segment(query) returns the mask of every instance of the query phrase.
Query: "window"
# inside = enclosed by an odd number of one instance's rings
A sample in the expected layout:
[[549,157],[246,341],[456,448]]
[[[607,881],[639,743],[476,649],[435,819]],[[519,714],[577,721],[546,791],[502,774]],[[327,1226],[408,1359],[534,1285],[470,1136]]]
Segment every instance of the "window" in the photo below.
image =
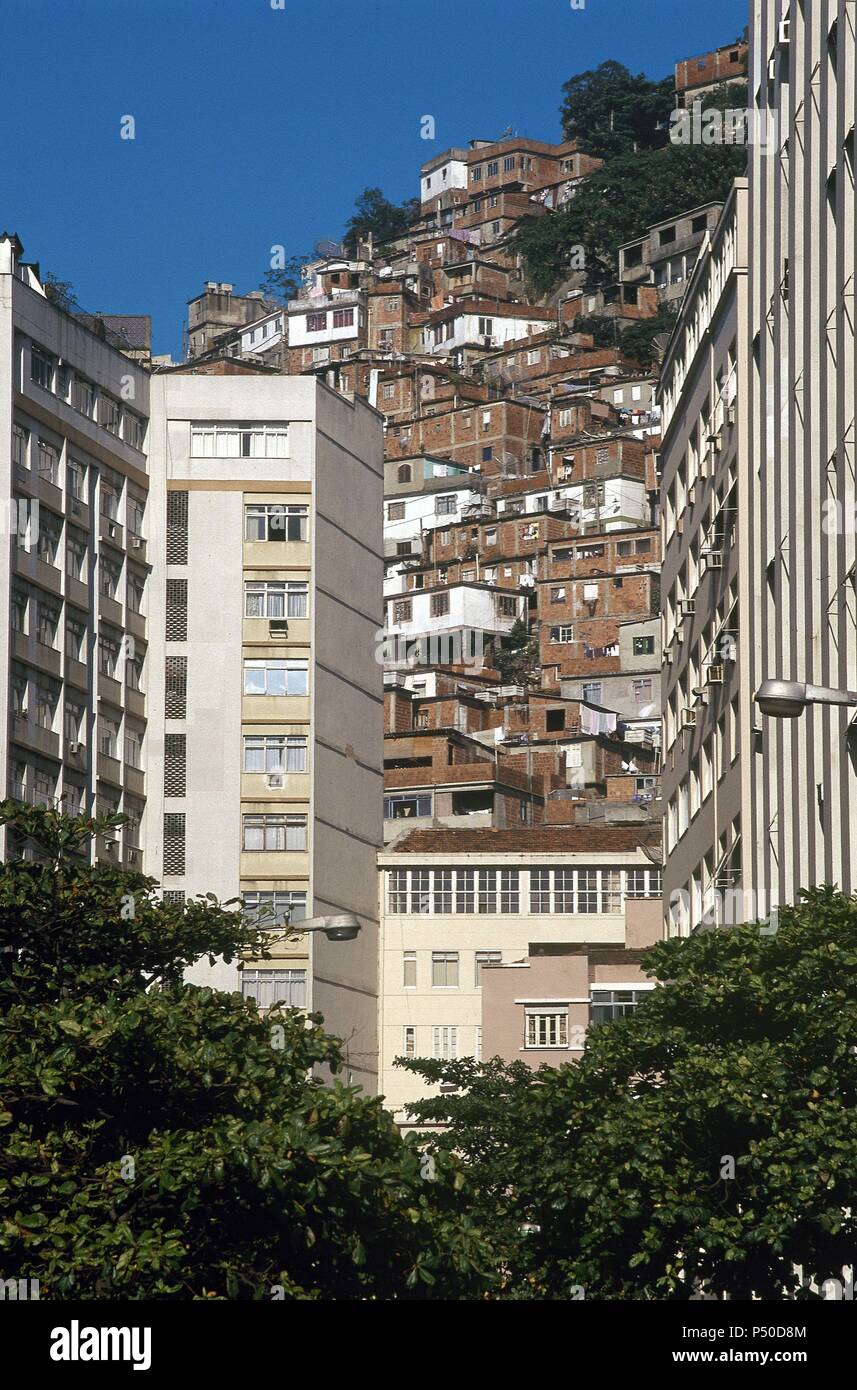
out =
[[335,329],[354,325],[354,308],[338,309],[333,311],[333,328]]
[[[478,319],[478,334],[481,336],[490,336],[493,332],[493,318],[480,316]],[[490,421],[490,412],[483,412],[483,429]],[[486,422],[485,416],[488,417]]]
[[105,716],[99,715],[98,722],[98,753],[116,760],[119,732],[119,724]]
[[307,616],[308,583],[304,581],[263,581],[251,580],[245,582],[245,617],[290,618],[302,618]]
[[550,587],[550,603],[555,603],[564,602],[566,598],[566,589],[562,586]]
[[120,432],[122,416],[122,411],[120,403],[102,391],[99,398],[98,407],[98,419],[101,426],[113,435],[118,436]]
[[398,624],[412,621],[412,602],[409,600],[395,602],[393,605],[393,623]]
[[400,483],[409,483],[412,479],[412,466],[409,464],[403,464],[398,467],[397,472],[397,481]]
[[491,462],[493,459],[493,446],[485,446],[482,450],[482,462]]
[[99,673],[111,679],[116,679],[116,673],[119,657],[120,646],[119,641],[102,633],[98,639],[98,649]]
[[433,1055],[436,1060],[454,1060],[458,1057],[457,1044],[457,1026],[433,1026]]
[[99,573],[99,593],[104,597],[115,599],[121,576],[121,564],[114,561],[107,556],[106,552],[102,550],[99,559],[98,569]]
[[69,497],[79,501],[85,500],[86,478],[86,470],[85,465],[76,460],[69,458],[66,467],[66,489]]
[[145,511],[145,500],[137,496],[129,491],[126,504],[126,518],[128,531],[134,536],[142,537],[144,528],[143,523]]
[[37,605],[37,639],[40,644],[50,648],[55,646],[57,631],[59,623],[59,607],[47,598],[40,596]]
[[653,687],[652,680],[642,678],[633,680],[632,685],[634,700],[638,703],[646,703],[652,701]]
[[276,696],[297,695],[302,696],[308,694],[308,661],[304,659],[260,659],[244,661],[244,695],[265,695]]
[[653,654],[655,650],[655,635],[633,637],[633,654],[636,656]]
[[301,735],[264,734],[244,736],[244,752],[243,771],[250,774],[264,774],[301,773],[306,771],[307,747],[307,736]]
[[325,331],[327,324],[327,317],[326,313],[311,313],[306,315],[306,332],[314,332]]
[[488,178],[496,176],[499,171],[499,161],[490,161],[487,165],[487,169],[486,173]]
[[124,761],[126,765],[139,770],[142,766],[142,749],[143,737],[141,732],[135,728],[126,726],[124,737]]
[[601,682],[589,682],[582,685],[582,699],[589,703],[600,704],[602,699],[602,691],[603,687]]
[[126,410],[124,425],[124,438],[133,448],[142,451],[145,437],[145,424],[143,420],[132,412]]
[[245,505],[245,541],[300,541],[305,542],[308,538],[308,507],[299,505],[265,504]]
[[229,424],[191,425],[191,455],[197,457],[250,458],[279,458],[288,456],[288,423],[247,424]]
[[422,816],[427,817],[432,815],[432,793],[403,793],[386,795],[384,799],[384,819],[396,819]]
[[71,391],[71,403],[74,408],[91,419],[94,417],[96,393],[94,384],[81,376],[75,376],[72,382]]
[[538,349],[531,349],[527,351],[526,358],[528,365],[533,365],[539,363],[541,359],[541,351]]
[[81,742],[81,732],[86,712],[85,706],[76,704],[66,696],[64,703],[64,738],[70,743]]
[[27,619],[29,599],[26,591],[13,588],[10,603],[10,617],[12,630],[24,634],[27,630]]
[[459,983],[459,953],[451,951],[432,951],[432,988],[446,988],[457,987]]
[[644,1001],[651,989],[592,989],[590,1022],[595,1025],[611,1021],[630,1013]]
[[437,515],[452,515],[456,513],[457,509],[457,498],[455,494],[440,496],[436,499],[435,511]]
[[450,610],[450,602],[448,592],[431,594],[430,607],[431,617],[437,617],[447,615]]
[[406,512],[405,502],[388,503],[387,514],[388,521],[401,520],[405,518]]
[[526,1048],[564,1047],[568,1046],[567,1011],[526,1009]]
[[574,630],[572,625],[560,625],[550,627],[550,643],[571,643],[574,639]]
[[403,1055],[406,1057],[414,1057],[416,1054],[416,1027],[412,1025],[405,1025],[403,1028]]
[[77,661],[86,661],[86,625],[84,621],[80,621],[67,616],[65,627],[65,639],[66,655]]
[[307,849],[307,815],[289,815],[264,814],[260,815],[243,815],[243,850],[250,852],[301,852]]
[[52,357],[34,344],[31,349],[31,379],[35,384],[48,391],[53,389],[55,362]]
[[84,535],[69,528],[66,543],[66,573],[73,578],[85,583],[87,575],[87,541]]
[[482,984],[482,970],[484,966],[498,965],[502,963],[502,951],[498,950],[477,950],[475,954],[475,987],[480,988]]
[[506,156],[503,161],[503,168],[505,172],[510,172],[514,170],[515,166],[515,160],[514,156]]
[[307,973],[305,969],[250,970],[244,969],[241,975],[241,985],[243,998],[255,1000],[258,1009],[267,1009],[279,1004],[283,1004],[290,1008],[304,1008],[306,1003],[306,983]]
[[500,617],[514,618],[517,613],[517,598],[513,595],[496,595],[497,611]]
[[635,899],[660,897],[662,892],[662,871],[658,868],[635,868],[626,870],[626,897]]
[[416,951],[410,950],[403,952],[403,988],[416,988],[417,984],[417,956]]
[[100,485],[100,514],[111,520],[115,520],[118,513],[118,497],[117,490],[111,486],[102,478]]
[[39,437],[37,453],[37,469],[39,477],[50,484],[57,485],[58,479],[58,467],[59,455],[56,448],[43,439]]
[[278,928],[306,919],[307,891],[278,890],[267,890],[242,893],[244,914],[247,918],[258,919],[259,924],[267,928]]
[[478,182],[482,180],[482,166],[475,166],[471,171],[471,181]]
[[145,591],[145,575],[132,569],[129,565],[126,578],[126,603],[129,610],[139,614],[143,613],[143,606]]
[[29,431],[16,423],[13,427],[12,448],[12,458],[14,463],[21,468],[28,468]]
[[[35,511],[31,511],[32,523],[38,525],[37,554],[39,559],[44,563],[55,567],[59,548],[62,524],[59,518],[48,512],[44,508],[40,508],[36,517]],[[21,517],[21,503],[17,514]]]

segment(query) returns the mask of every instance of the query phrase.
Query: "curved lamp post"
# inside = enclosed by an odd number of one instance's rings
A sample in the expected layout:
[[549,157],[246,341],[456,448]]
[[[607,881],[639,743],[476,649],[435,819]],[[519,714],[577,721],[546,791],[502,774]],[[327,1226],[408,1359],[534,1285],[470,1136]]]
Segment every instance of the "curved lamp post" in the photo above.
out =
[[329,941],[336,942],[350,941],[355,939],[362,928],[353,912],[339,915],[318,917],[304,920],[293,924],[293,930],[301,934],[315,932],[323,932],[327,937]]
[[782,719],[800,718],[808,704],[823,704],[837,706],[857,705],[857,693],[798,682],[775,679],[763,681],[754,697],[762,713],[770,717]]

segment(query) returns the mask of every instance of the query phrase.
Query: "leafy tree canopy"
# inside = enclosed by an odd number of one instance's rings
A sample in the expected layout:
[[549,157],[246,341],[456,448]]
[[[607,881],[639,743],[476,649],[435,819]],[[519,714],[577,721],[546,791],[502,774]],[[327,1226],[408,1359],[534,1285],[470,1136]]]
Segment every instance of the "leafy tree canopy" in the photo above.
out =
[[321,1030],[319,1017],[279,1008],[262,1017],[251,1000],[183,983],[184,968],[199,957],[268,956],[264,932],[209,895],[183,906],[162,902],[151,879],[88,862],[90,837],[117,823],[116,816],[89,821],[7,801],[0,804],[0,822],[38,851],[36,859],[10,858],[0,868],[0,1276],[39,1279],[42,1299],[266,1299],[479,1297],[492,1283],[490,1249],[464,1210],[464,1176],[457,1161],[443,1157],[429,1167],[415,1144],[402,1138],[380,1103],[337,1081],[327,1087],[311,1076],[313,1067],[340,1068],[339,1044]]
[[672,75],[654,82],[641,73],[634,75],[622,64],[614,60],[608,60],[595,69],[574,76],[563,85],[564,99],[560,110],[564,139],[577,141],[581,149],[592,155],[608,158],[636,149],[651,148],[664,142],[662,123],[667,120],[674,101],[674,80]]
[[282,267],[268,269],[265,273],[259,287],[264,293],[266,298],[277,303],[286,303],[301,295],[303,284],[302,267],[312,258],[308,255],[296,255],[287,259]]
[[411,199],[400,205],[393,204],[384,196],[380,188],[372,187],[364,190],[356,200],[354,213],[347,223],[345,243],[352,251],[356,248],[357,241],[371,234],[377,244],[391,240],[405,233],[419,213],[419,200]]
[[842,1278],[842,1267],[854,1263],[857,1228],[854,1194],[857,1177],[857,900],[821,887],[804,893],[798,906],[780,910],[776,929],[752,923],[660,943],[646,955],[646,969],[662,984],[645,1003],[621,1020],[591,1028],[580,1064],[523,1075],[520,1064],[406,1061],[403,1065],[431,1080],[449,1079],[459,1090],[411,1106],[416,1120],[450,1123],[436,1147],[463,1157],[480,1210],[493,1214],[510,1295],[565,1299],[581,1288],[587,1298],[681,1300],[705,1293],[736,1298],[822,1297],[825,1280]]

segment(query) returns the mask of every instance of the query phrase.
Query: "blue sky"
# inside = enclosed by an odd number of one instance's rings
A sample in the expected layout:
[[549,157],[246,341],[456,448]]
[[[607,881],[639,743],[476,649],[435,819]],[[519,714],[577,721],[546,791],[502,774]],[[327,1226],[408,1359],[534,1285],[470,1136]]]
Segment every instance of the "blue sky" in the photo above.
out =
[[[29,257],[73,284],[81,305],[96,311],[152,313],[155,351],[180,355],[185,303],[209,278],[229,280],[242,292],[258,287],[274,244],[302,254],[323,238],[338,238],[362,188],[377,184],[395,202],[418,193],[418,165],[447,147],[475,137],[496,138],[508,127],[531,138],[558,139],[561,86],[569,77],[612,57],[653,77],[667,74],[674,61],[734,40],[747,22],[747,0],[588,0],[580,11],[565,0],[285,0],[285,9],[272,9],[271,0],[0,0],[0,129],[0,229],[18,231]],[[436,120],[436,141],[420,139],[420,117],[430,113]],[[134,116],[135,140],[120,140],[121,117]]]

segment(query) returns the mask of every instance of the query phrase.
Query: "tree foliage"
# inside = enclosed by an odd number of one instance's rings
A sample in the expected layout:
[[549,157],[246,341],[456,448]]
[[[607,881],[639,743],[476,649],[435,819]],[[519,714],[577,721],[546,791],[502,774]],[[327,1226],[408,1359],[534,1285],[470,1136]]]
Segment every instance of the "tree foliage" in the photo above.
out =
[[356,250],[357,242],[371,234],[376,244],[386,242],[404,234],[419,213],[419,200],[410,199],[398,206],[387,199],[380,188],[372,187],[365,189],[356,200],[354,213],[348,221],[344,242],[352,253]]
[[634,75],[622,64],[614,60],[608,60],[595,69],[574,76],[563,85],[564,99],[560,110],[564,139],[577,141],[583,151],[606,159],[636,149],[651,148],[665,141],[662,128],[674,103],[674,80],[672,75],[654,82],[641,73]]
[[184,984],[183,971],[196,959],[269,955],[263,931],[209,895],[183,906],[162,902],[151,879],[87,861],[90,837],[117,822],[115,817],[89,821],[4,801],[0,816],[17,838],[37,847],[35,859],[11,858],[0,867],[0,1275],[39,1279],[41,1298],[229,1299],[409,1298],[478,1296],[491,1284],[489,1248],[465,1212],[465,1179],[457,1161],[442,1159],[428,1176],[418,1146],[402,1138],[380,1103],[339,1082],[324,1086],[311,1075],[313,1067],[340,1068],[339,1044],[321,1030],[319,1017],[279,1008],[263,1016],[242,996]]
[[406,1066],[432,1080],[449,1079],[460,1091],[412,1105],[415,1119],[450,1122],[436,1150],[462,1154],[479,1204],[473,1215],[494,1213],[503,1248],[508,1295],[563,1299],[583,1288],[586,1298],[683,1300],[703,1292],[740,1298],[821,1297],[825,1280],[842,1278],[842,1267],[854,1263],[857,1227],[854,1193],[857,1180],[857,900],[823,887],[805,893],[797,907],[781,910],[776,931],[752,923],[660,943],[647,953],[645,967],[662,985],[626,1018],[590,1029],[581,1062],[524,1076],[518,1065],[407,1061]]
[[620,344],[625,355],[636,360],[643,368],[658,368],[663,358],[664,350],[675,327],[676,315],[675,302],[660,302],[656,314],[648,318],[630,322],[622,329]]
[[311,260],[310,255],[295,255],[287,259],[282,267],[267,269],[259,286],[267,299],[276,303],[287,303],[301,294],[303,286],[302,268]]

